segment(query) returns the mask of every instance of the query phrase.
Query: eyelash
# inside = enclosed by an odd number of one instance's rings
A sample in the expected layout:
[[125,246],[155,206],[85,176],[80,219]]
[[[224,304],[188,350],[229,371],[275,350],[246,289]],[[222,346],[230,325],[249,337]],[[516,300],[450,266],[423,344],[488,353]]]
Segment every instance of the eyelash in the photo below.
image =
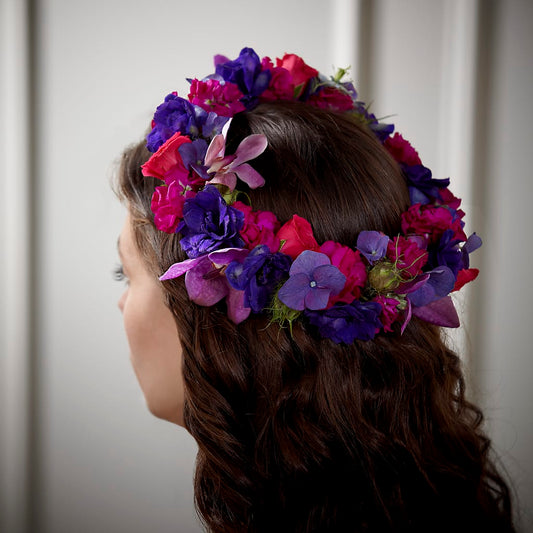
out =
[[124,273],[123,266],[120,264],[113,269],[113,277],[115,281],[122,281],[126,280],[126,277]]

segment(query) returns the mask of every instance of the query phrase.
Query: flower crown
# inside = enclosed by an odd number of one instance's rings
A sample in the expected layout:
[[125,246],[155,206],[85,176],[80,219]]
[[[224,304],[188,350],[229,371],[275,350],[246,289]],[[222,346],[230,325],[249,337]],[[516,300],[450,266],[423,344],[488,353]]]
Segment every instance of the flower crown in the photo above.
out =
[[[459,321],[450,294],[477,277],[478,269],[469,268],[469,254],[482,244],[476,233],[466,238],[460,201],[448,189],[449,179],[434,179],[410,144],[388,124],[380,123],[358,99],[353,84],[342,81],[346,71],[341,69],[334,77],[326,78],[296,55],[288,53],[274,64],[267,56],[261,60],[252,48],[244,48],[236,60],[215,55],[215,73],[200,80],[191,78],[188,100],[172,92],[156,110],[146,145],[153,155],[142,167],[143,174],[162,180],[164,184],[155,188],[151,204],[156,227],[163,232],[181,234],[180,245],[190,259],[172,265],[159,279],[168,280],[185,274],[185,284],[190,300],[202,306],[211,306],[225,298],[229,317],[235,324],[245,320],[250,314],[269,313],[272,320],[291,325],[296,318],[303,318],[317,328],[322,337],[349,344],[356,340],[369,340],[381,331],[392,332],[395,323],[402,333],[413,315],[436,325],[458,327]],[[225,154],[225,134],[232,116],[269,101],[296,101],[350,115],[368,126],[401,167],[408,187],[411,205],[401,216],[402,234],[390,237],[376,231],[362,231],[358,236],[355,249],[333,241],[317,243],[309,222],[296,214],[282,225],[273,212],[253,210],[251,205],[238,200],[241,193],[236,187],[241,182],[251,189],[264,186],[266,180],[247,162],[259,156],[267,147],[266,137],[258,133],[242,140],[234,154]]]

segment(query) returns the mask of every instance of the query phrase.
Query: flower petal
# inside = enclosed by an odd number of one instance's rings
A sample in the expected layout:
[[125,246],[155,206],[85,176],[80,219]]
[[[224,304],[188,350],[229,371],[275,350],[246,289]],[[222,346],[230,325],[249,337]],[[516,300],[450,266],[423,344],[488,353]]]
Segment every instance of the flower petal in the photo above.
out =
[[252,167],[248,163],[243,163],[237,167],[233,167],[232,170],[236,173],[240,180],[246,183],[251,189],[255,189],[261,187],[265,184],[264,178]]
[[262,134],[252,134],[243,139],[237,148],[235,155],[236,157],[229,167],[235,167],[240,165],[245,162],[258,157],[266,148],[268,144],[266,136]]
[[309,285],[310,281],[309,277],[304,273],[298,273],[291,276],[278,291],[278,299],[289,308],[301,311],[305,308],[305,296],[311,289]]
[[331,292],[329,288],[314,287],[310,289],[305,296],[304,301],[306,309],[313,310],[320,310],[325,309],[328,303],[330,294]]
[[300,253],[291,266],[289,273],[292,277],[295,274],[305,273],[306,275],[311,276],[314,270],[318,267],[324,265],[331,265],[331,262],[328,256],[322,253],[316,252],[309,250],[305,250]]
[[343,289],[346,282],[346,276],[336,267],[332,265],[324,265],[316,268],[313,273],[312,277],[317,284],[317,288],[327,288],[332,294],[336,295]]
[[201,262],[206,260],[206,257],[198,257],[196,258],[190,259],[171,265],[163,275],[159,277],[159,280],[162,281],[173,279],[179,277],[193,268]]
[[209,260],[218,267],[226,266],[234,260],[242,262],[250,252],[249,250],[240,248],[227,248],[219,250],[209,253],[208,256]]
[[229,294],[229,287],[225,275],[221,274],[216,270],[211,262],[206,257],[207,261],[201,262],[194,268],[187,272],[185,278],[185,285],[190,299],[198,305],[207,306],[213,305]]
[[216,173],[214,177],[208,182],[211,184],[220,184],[224,185],[228,187],[231,192],[235,189],[237,181],[237,175],[233,172],[227,172],[225,173]]
[[240,291],[230,288],[229,293],[226,298],[228,317],[231,320],[236,324],[238,324],[243,321],[247,319],[250,314],[251,309],[244,306],[244,291]]
[[459,319],[453,302],[450,296],[447,296],[422,307],[413,307],[412,314],[430,323],[440,326],[456,328],[460,325]]
[[218,158],[224,157],[225,149],[225,137],[221,134],[217,134],[212,140],[207,150],[205,158],[205,165],[210,167],[214,161]]

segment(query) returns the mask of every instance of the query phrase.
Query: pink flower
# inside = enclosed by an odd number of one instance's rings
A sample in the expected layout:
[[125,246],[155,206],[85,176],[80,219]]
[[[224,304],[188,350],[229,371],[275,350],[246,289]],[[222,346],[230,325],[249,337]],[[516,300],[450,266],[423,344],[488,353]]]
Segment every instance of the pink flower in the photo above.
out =
[[151,203],[151,208],[154,214],[154,224],[158,229],[167,233],[175,233],[177,227],[183,215],[183,208],[186,198],[194,195],[194,191],[184,191],[178,182],[173,182],[166,186],[158,186],[153,193]]
[[414,240],[400,236],[396,237],[389,241],[386,254],[388,259],[395,264],[397,270],[401,271],[403,279],[408,279],[413,278],[420,274],[424,265],[427,263],[428,257],[426,250],[421,249]]
[[319,108],[332,110],[342,112],[351,110],[353,107],[353,101],[350,95],[347,94],[334,87],[329,86],[311,95],[308,101],[309,104]]
[[243,95],[237,86],[230,82],[222,83],[218,80],[210,79],[203,81],[194,78],[191,82],[190,92],[188,96],[190,102],[200,107],[208,112],[214,112],[221,116],[231,117],[240,112],[244,111],[245,107],[240,101]]
[[292,77],[293,82],[296,87],[298,94],[295,96],[300,96],[309,80],[319,75],[317,70],[309,66],[298,56],[294,54],[285,54],[282,59],[276,59],[276,67],[282,67],[289,71]]
[[318,252],[320,248],[314,237],[310,223],[305,219],[295,214],[290,220],[281,227],[276,236],[282,241],[285,241],[282,246],[280,251],[295,259],[305,250],[310,250]]
[[443,207],[418,204],[411,205],[408,210],[401,215],[402,222],[401,222],[403,234],[412,234],[426,236],[432,243],[438,241],[446,229],[454,229],[457,233],[458,227],[458,221],[460,230],[460,219],[454,221],[452,214],[447,208]]
[[361,289],[365,284],[367,277],[366,269],[359,252],[333,241],[327,241],[320,246],[320,251],[329,257],[332,265],[336,266],[346,278],[346,282],[341,292],[336,295],[330,295],[328,304],[328,308],[332,306],[337,302],[350,303],[359,298],[361,293]]
[[379,295],[372,300],[381,305],[382,311],[379,317],[383,325],[384,331],[388,332],[392,332],[391,325],[398,320],[400,313],[398,309],[398,302],[395,298],[390,298],[380,295]]
[[422,164],[418,154],[409,142],[403,138],[401,134],[396,133],[391,137],[387,138],[384,144],[389,152],[398,163],[403,163],[409,166],[420,165]]
[[168,184],[180,178],[186,181],[189,172],[184,165],[178,150],[182,144],[191,142],[190,138],[177,132],[164,143],[158,149],[142,167],[142,174],[145,176],[150,176],[164,181]]
[[271,74],[271,77],[268,88],[260,95],[260,101],[271,101],[280,100],[289,101],[294,99],[294,86],[293,79],[290,73],[287,69],[280,67],[275,67],[269,57],[264,57],[261,62],[262,70],[269,70]]
[[251,207],[239,201],[232,203],[232,207],[242,211],[245,217],[244,225],[240,232],[240,235],[246,243],[246,247],[251,250],[261,243],[267,245],[272,253],[278,252],[280,245],[280,239],[275,234],[279,230],[280,224],[276,217],[272,212],[266,211],[253,211]]
[[208,181],[214,184],[222,184],[228,187],[232,191],[236,188],[237,176],[252,189],[260,187],[264,185],[264,178],[251,166],[245,162],[259,156],[267,148],[267,140],[264,134],[253,134],[244,138],[238,146],[234,155],[225,156],[225,140],[223,135],[219,134],[214,137],[208,148],[205,158],[205,165],[210,168],[206,171],[210,174],[215,173],[214,177]]

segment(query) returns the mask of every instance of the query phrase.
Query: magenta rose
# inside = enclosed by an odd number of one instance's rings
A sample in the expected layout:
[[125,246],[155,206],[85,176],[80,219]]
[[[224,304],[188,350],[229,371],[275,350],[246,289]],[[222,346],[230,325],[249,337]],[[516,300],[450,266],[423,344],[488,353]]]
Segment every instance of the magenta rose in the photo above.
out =
[[239,201],[232,203],[232,206],[240,211],[244,214],[244,226],[240,231],[240,235],[245,242],[248,249],[252,249],[261,244],[267,245],[272,253],[278,252],[280,247],[280,239],[276,234],[279,229],[280,224],[275,215],[268,211],[253,211],[251,207]]
[[391,137],[387,138],[384,144],[389,152],[398,163],[403,163],[409,166],[420,165],[422,164],[418,154],[409,142],[403,138],[401,134],[396,133]]
[[401,272],[403,279],[408,279],[413,278],[420,274],[424,265],[427,263],[428,257],[427,251],[418,247],[417,243],[411,240],[402,236],[394,238],[388,242],[386,255],[389,260],[396,265],[397,270]]
[[191,82],[190,91],[188,97],[190,102],[200,107],[208,112],[214,112],[220,116],[231,117],[240,112],[244,111],[245,107],[240,100],[243,96],[237,85],[230,82],[221,83],[219,80],[210,79],[202,81],[194,78]]
[[392,324],[398,320],[400,313],[398,309],[398,302],[395,298],[390,298],[380,295],[373,300],[381,305],[382,311],[379,317],[381,322],[382,322],[384,331],[388,332],[392,332]]
[[268,87],[260,96],[260,101],[277,101],[275,100],[289,101],[294,99],[294,86],[293,79],[290,73],[287,69],[280,67],[275,67],[269,57],[263,57],[261,65],[263,70],[268,70],[271,74],[271,78]]
[[308,100],[308,103],[316,107],[342,112],[351,110],[353,107],[353,101],[351,96],[341,91],[334,87],[324,87],[323,89],[311,95]]
[[347,278],[344,287],[340,293],[336,295],[331,294],[328,303],[328,308],[332,306],[337,302],[341,302],[351,304],[354,300],[358,299],[361,293],[361,289],[365,284],[367,276],[366,269],[359,252],[333,241],[327,241],[320,247],[320,251],[329,257],[332,265],[336,266],[343,275]]

